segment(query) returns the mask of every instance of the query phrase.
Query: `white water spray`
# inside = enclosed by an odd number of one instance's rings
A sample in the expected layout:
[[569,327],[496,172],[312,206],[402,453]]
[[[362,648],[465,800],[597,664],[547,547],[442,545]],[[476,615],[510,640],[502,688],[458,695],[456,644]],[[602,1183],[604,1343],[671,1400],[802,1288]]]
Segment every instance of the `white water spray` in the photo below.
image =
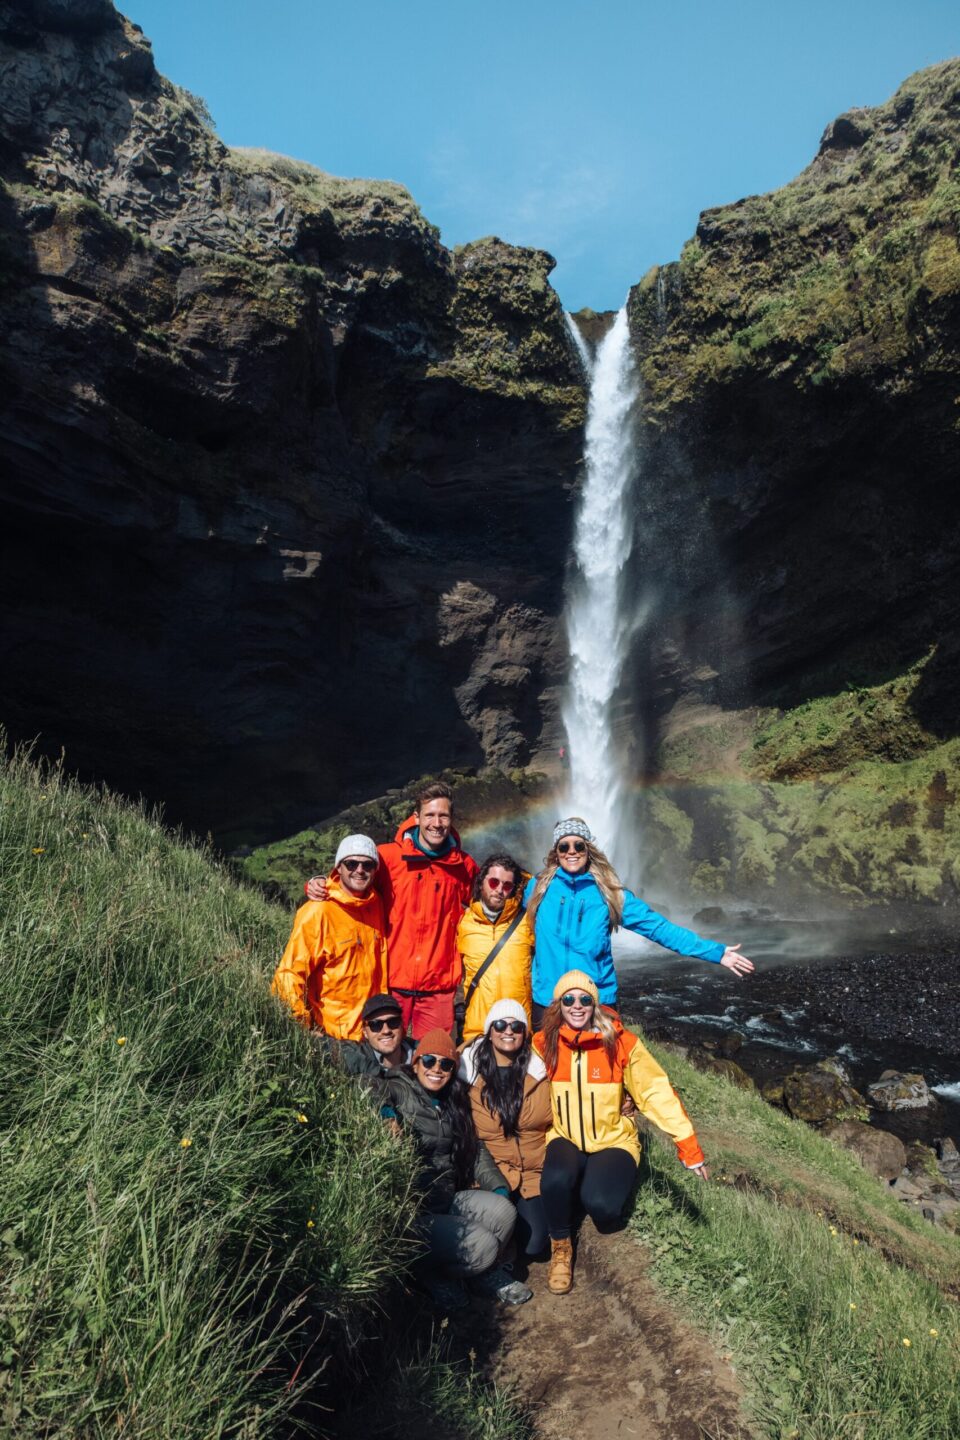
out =
[[632,548],[633,512],[630,501],[637,466],[634,416],[640,388],[631,349],[626,310],[622,309],[598,348],[593,364],[574,324],[570,322],[590,380],[585,452],[586,478],[575,523],[574,554],[577,568],[567,601],[566,622],[570,655],[570,679],[563,717],[571,753],[570,810],[588,820],[601,846],[617,867],[630,872],[635,859],[628,786],[614,736],[613,709],[633,625],[623,586],[623,572]]

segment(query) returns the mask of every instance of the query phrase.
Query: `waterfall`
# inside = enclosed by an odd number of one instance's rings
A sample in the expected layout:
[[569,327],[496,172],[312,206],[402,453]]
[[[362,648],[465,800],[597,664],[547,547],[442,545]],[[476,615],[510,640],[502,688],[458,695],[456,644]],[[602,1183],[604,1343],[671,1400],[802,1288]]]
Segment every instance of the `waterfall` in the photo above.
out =
[[564,317],[571,337],[580,359],[586,376],[589,380],[592,374],[593,366],[593,359],[588,345],[576,323],[569,312],[564,312]]
[[599,346],[592,364],[585,354],[585,365],[590,382],[585,449],[585,481],[575,521],[574,548],[575,569],[567,596],[566,625],[570,655],[569,686],[563,713],[570,754],[569,812],[584,816],[616,867],[630,874],[635,859],[630,794],[614,733],[613,709],[633,625],[632,612],[623,585],[623,571],[631,551],[634,519],[631,495],[636,473],[635,407],[639,390],[624,307]]

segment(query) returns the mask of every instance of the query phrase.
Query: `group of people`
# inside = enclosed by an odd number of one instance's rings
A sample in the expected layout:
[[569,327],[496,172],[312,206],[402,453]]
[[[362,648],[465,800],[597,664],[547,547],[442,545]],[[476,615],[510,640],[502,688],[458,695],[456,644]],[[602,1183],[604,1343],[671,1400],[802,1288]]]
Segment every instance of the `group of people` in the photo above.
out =
[[493,854],[479,866],[461,847],[448,785],[426,785],[393,841],[377,846],[367,835],[347,835],[339,844],[331,875],[312,878],[272,984],[274,992],[312,1032],[334,1061],[368,1085],[391,1132],[410,1136],[419,1151],[422,1198],[417,1224],[424,1248],[418,1266],[424,1285],[444,1307],[467,1303],[462,1281],[515,1305],[533,1294],[518,1276],[524,1264],[549,1252],[548,1289],[562,1295],[573,1286],[573,1234],[583,1212],[603,1231],[619,1224],[635,1182],[641,1148],[634,1116],[638,1111],[673,1138],[681,1163],[704,1179],[708,1172],[693,1126],[663,1069],[619,1018],[611,936],[622,926],[679,953],[719,964],[741,976],[754,968],[738,947],[709,941],[659,915],[624,887],[582,818],[558,821],[542,871],[530,877],[509,854]]

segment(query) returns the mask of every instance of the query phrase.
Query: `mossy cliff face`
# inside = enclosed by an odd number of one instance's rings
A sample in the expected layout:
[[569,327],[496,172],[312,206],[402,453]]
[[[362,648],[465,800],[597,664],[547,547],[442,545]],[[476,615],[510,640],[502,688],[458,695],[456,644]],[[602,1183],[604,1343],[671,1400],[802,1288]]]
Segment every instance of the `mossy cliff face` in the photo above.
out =
[[5,0],[0,6],[0,461],[5,495],[1,606],[18,617],[4,622],[5,723],[113,786],[165,800],[171,817],[225,836],[286,828],[431,765],[523,764],[556,744],[556,691],[563,667],[556,626],[584,404],[580,373],[549,278],[551,257],[487,239],[452,255],[400,185],[340,179],[266,151],[228,151],[204,122],[202,103],[156,74],[148,41],[106,1]]
[[[676,739],[727,756],[727,774],[755,785],[767,755],[779,756],[764,788],[709,803],[728,807],[725,827],[713,825],[708,866],[725,859],[744,889],[765,889],[783,877],[869,897],[956,898],[957,875],[946,828],[927,825],[924,796],[931,785],[946,790],[948,823],[957,786],[960,505],[955,479],[960,427],[960,61],[915,74],[882,108],[852,111],[829,126],[814,162],[793,182],[777,192],[706,212],[678,262],[650,272],[630,294],[629,317],[645,386],[637,572],[651,599],[657,653],[634,659],[650,781],[675,780],[669,752]],[[826,732],[812,736],[819,759],[811,771],[797,749],[813,715]],[[685,773],[684,785],[710,779],[712,764],[702,755]],[[737,734],[754,758],[741,767],[730,749]],[[756,729],[755,711],[783,717]],[[778,807],[784,843],[770,837]],[[870,706],[850,700],[851,693],[870,694]],[[701,875],[722,889],[716,869]],[[806,817],[785,817],[795,803]]]

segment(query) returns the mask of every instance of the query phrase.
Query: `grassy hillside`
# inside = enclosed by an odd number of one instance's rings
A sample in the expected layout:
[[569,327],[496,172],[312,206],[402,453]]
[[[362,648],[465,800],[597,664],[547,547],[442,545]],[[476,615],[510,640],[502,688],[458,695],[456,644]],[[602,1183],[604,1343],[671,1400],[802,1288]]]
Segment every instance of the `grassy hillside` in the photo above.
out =
[[652,1275],[688,1319],[698,1322],[731,1357],[745,1384],[751,1428],[769,1440],[942,1440],[960,1434],[960,1391],[955,1383],[960,1359],[960,1240],[914,1215],[846,1151],[722,1078],[698,1073],[677,1054],[651,1046],[668,1070],[693,1118],[713,1168],[713,1181],[706,1186],[678,1172],[673,1146],[655,1138],[647,1151],[646,1172],[631,1223],[635,1234],[652,1252]]
[[410,1157],[390,1142],[355,1089],[316,1064],[308,1035],[288,1022],[268,994],[266,981],[289,925],[286,912],[241,889],[207,853],[180,842],[127,803],[94,794],[15,758],[0,770],[0,1403],[5,1424],[21,1436],[267,1436],[285,1414],[319,1390],[313,1383],[345,1334],[359,1336],[386,1281],[405,1258]]

